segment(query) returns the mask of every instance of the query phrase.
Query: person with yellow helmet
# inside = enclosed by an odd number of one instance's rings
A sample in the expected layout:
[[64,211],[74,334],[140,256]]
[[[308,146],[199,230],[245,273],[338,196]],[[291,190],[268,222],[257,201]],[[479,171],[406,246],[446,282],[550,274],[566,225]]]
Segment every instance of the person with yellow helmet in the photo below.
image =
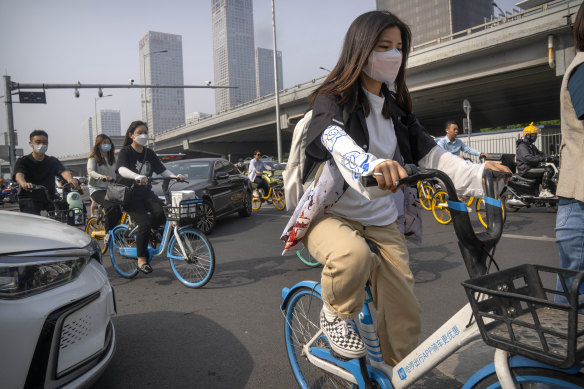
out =
[[534,145],[539,131],[533,122],[524,128],[523,133],[523,139],[517,140],[516,156],[517,170],[517,174],[525,178],[541,180],[542,188],[538,196],[542,198],[551,198],[555,196],[551,190],[553,185],[551,180],[554,174],[554,169],[550,166],[544,166],[540,164],[547,160],[547,156]]

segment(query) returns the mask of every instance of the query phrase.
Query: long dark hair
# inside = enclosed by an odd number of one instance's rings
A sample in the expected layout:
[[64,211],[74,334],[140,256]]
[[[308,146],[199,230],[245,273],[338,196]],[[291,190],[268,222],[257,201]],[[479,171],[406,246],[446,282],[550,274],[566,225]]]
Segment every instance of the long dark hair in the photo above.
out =
[[584,51],[584,5],[581,5],[577,14],[573,27],[574,47],[579,51]]
[[107,154],[107,161],[110,166],[114,165],[115,161],[115,147],[110,137],[104,134],[101,134],[96,137],[94,146],[92,152],[88,158],[95,158],[98,165],[105,165],[105,160],[102,155],[100,148],[101,144],[106,140],[108,140],[112,146],[111,149]]
[[124,147],[133,143],[133,139],[129,136],[133,134],[136,129],[137,128],[141,126],[145,126],[148,131],[148,127],[146,123],[142,121],[138,120],[137,121],[133,121],[128,128],[125,137],[123,145]]
[[[346,107],[349,112],[354,111],[356,107],[362,105],[367,116],[370,111],[369,102],[362,90],[360,80],[361,72],[383,31],[388,28],[393,27],[399,28],[402,40],[402,62],[395,82],[396,92],[396,100],[399,106],[408,113],[412,113],[412,101],[405,82],[406,76],[406,65],[411,45],[411,32],[408,26],[393,14],[387,11],[371,11],[361,15],[354,20],[346,34],[342,50],[338,62],[318,89],[310,97],[311,107],[318,95],[324,94],[338,96],[338,103]],[[387,98],[382,111],[385,118],[390,116],[388,99]],[[382,84],[382,93],[387,97],[389,90]]]

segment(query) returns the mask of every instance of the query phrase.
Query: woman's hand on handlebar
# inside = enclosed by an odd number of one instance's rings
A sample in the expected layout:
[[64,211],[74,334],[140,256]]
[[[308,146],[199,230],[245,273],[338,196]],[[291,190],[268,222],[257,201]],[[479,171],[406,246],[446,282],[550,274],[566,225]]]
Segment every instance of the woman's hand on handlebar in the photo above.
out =
[[373,175],[377,182],[379,189],[386,190],[390,190],[394,192],[399,188],[395,184],[395,182],[402,178],[404,178],[408,176],[407,172],[404,169],[397,161],[388,160],[381,163],[375,167]]
[[182,175],[180,174],[176,176],[176,180],[180,182],[181,182],[185,181],[185,177]]
[[140,184],[141,185],[147,185],[148,183],[148,177],[144,176],[139,176],[135,178],[136,183]]

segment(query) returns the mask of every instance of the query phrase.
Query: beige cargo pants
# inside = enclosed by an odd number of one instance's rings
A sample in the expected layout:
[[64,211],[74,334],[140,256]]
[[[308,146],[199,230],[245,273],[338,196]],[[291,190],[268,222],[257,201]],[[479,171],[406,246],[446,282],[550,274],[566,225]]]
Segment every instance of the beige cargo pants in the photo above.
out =
[[[313,257],[324,266],[321,277],[322,297],[326,304],[342,318],[356,318],[363,306],[365,295],[364,285],[370,279],[372,292],[378,315],[378,333],[385,362],[393,366],[416,347],[421,329],[421,308],[413,292],[414,279],[409,267],[409,257],[404,236],[398,230],[397,222],[386,226],[363,226],[359,223],[334,216],[327,216],[313,223],[303,242]],[[365,238],[377,244],[381,256],[374,254],[366,243]]]

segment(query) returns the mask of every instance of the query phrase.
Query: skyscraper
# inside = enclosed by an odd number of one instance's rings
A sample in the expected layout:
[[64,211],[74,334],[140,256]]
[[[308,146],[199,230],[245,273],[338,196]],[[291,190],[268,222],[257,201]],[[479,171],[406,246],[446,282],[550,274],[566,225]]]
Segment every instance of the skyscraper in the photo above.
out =
[[83,122],[82,139],[82,143],[83,153],[89,152],[93,149],[94,143],[95,138],[93,125],[94,121],[91,115],[87,120]]
[[94,137],[100,134],[104,134],[110,136],[121,136],[121,124],[120,111],[118,110],[104,109],[97,112],[98,116],[96,122],[97,131],[94,133]]
[[393,13],[409,25],[412,35],[413,46],[447,36],[471,27],[484,23],[484,18],[489,18],[493,13],[492,0],[410,0],[406,1],[400,0],[376,0],[377,10],[387,10]]
[[256,98],[256,80],[254,50],[253,5],[252,0],[211,0],[213,47],[214,75],[214,86],[236,86],[238,89],[215,89],[215,109],[219,112],[254,99]]
[[[152,31],[148,31],[139,43],[139,58],[141,70],[141,83],[151,85],[184,85],[182,46],[182,36]],[[179,126],[185,123],[184,89],[147,88],[142,90],[142,120],[146,122],[151,132],[155,134],[165,130]]]
[[[257,97],[261,97],[269,94],[274,93],[274,64],[273,51],[272,49],[256,48],[255,53],[256,86]],[[279,89],[283,89],[282,55],[281,51],[277,51],[278,82]]]

